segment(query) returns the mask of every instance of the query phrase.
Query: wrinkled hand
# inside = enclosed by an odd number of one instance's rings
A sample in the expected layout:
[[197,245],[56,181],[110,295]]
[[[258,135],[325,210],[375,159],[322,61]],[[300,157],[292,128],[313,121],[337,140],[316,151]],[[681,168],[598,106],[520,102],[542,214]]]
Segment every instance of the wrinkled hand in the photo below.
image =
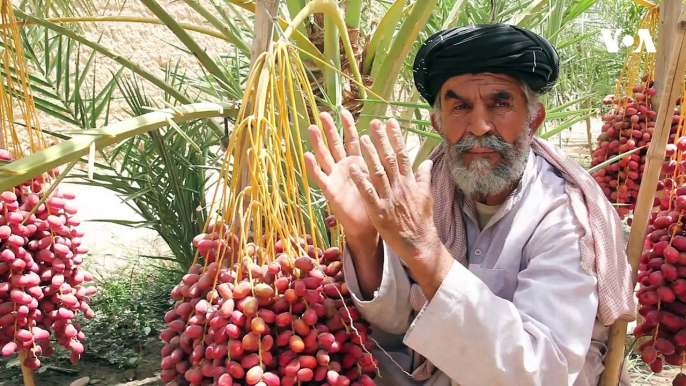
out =
[[[310,153],[305,154],[306,167],[309,174],[322,191],[330,206],[333,214],[341,225],[345,229],[346,235],[352,238],[367,236],[373,237],[376,233],[374,226],[368,216],[365,206],[361,204],[361,197],[356,186],[352,181],[350,174],[351,165],[364,165],[364,160],[361,156],[358,135],[352,115],[347,111],[342,111],[341,116],[344,131],[345,143],[344,147],[331,116],[327,113],[319,114],[323,127],[321,131],[315,124],[308,128],[315,156]],[[328,149],[322,138],[322,130],[326,137]]]
[[353,163],[350,168],[351,178],[357,187],[370,219],[381,236],[393,251],[411,267],[414,260],[422,258],[430,251],[435,251],[441,245],[433,220],[433,199],[431,185],[431,170],[432,162],[428,160],[423,162],[414,175],[409,157],[404,147],[404,142],[398,122],[393,118],[384,125],[378,120],[372,121],[370,125],[371,140],[367,135],[361,137],[360,143],[365,164]]

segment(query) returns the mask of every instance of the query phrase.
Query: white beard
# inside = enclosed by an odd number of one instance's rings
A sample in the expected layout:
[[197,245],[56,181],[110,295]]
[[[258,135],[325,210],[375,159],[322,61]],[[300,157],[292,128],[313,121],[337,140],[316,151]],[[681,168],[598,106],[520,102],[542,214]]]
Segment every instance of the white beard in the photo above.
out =
[[[457,185],[468,196],[479,195],[491,196],[504,192],[521,178],[526,167],[530,150],[530,132],[529,125],[527,121],[526,130],[522,130],[522,134],[516,138],[513,144],[509,144],[495,134],[490,134],[480,137],[470,135],[464,138],[454,145],[450,145],[445,141],[441,144],[446,150],[447,160],[453,178]],[[462,155],[468,150],[475,147],[491,148],[500,154],[500,158],[495,166],[491,166],[491,160],[487,158],[474,159],[468,167],[462,160]]]

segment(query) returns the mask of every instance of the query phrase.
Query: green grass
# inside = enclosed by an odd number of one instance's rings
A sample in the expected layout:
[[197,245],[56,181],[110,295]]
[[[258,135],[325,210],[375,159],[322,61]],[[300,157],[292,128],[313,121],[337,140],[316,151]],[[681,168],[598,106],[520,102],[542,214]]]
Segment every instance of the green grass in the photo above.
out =
[[94,283],[99,289],[91,305],[96,316],[90,320],[80,320],[86,338],[85,345],[88,355],[105,361],[112,365],[123,368],[137,365],[141,358],[140,353],[142,346],[150,340],[159,340],[159,334],[164,328],[164,315],[172,306],[173,302],[170,297],[171,289],[181,280],[180,276],[149,265],[145,265],[140,262],[150,262],[143,258],[128,259],[128,264],[115,272],[104,274],[95,274]]

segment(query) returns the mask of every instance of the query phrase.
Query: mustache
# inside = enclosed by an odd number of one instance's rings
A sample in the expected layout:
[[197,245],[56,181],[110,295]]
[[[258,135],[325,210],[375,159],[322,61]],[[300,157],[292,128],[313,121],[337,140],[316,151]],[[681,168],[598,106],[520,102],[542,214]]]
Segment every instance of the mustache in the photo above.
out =
[[515,146],[507,142],[499,136],[495,134],[488,134],[483,136],[478,137],[474,135],[468,135],[455,144],[451,146],[455,151],[461,154],[475,148],[487,148],[496,152],[505,153],[514,150]]

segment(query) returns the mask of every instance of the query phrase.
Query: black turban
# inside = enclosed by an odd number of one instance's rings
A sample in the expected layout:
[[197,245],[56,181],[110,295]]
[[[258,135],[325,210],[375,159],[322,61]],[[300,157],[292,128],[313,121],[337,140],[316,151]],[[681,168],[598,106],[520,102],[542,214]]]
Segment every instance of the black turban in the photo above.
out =
[[415,85],[424,99],[433,106],[436,96],[445,81],[454,76],[465,74],[486,72],[510,75],[526,83],[533,91],[544,94],[553,87],[559,75],[559,56],[555,48],[545,39],[529,30],[506,24],[486,24],[451,28],[435,33],[421,46],[414,61],[413,72]]

